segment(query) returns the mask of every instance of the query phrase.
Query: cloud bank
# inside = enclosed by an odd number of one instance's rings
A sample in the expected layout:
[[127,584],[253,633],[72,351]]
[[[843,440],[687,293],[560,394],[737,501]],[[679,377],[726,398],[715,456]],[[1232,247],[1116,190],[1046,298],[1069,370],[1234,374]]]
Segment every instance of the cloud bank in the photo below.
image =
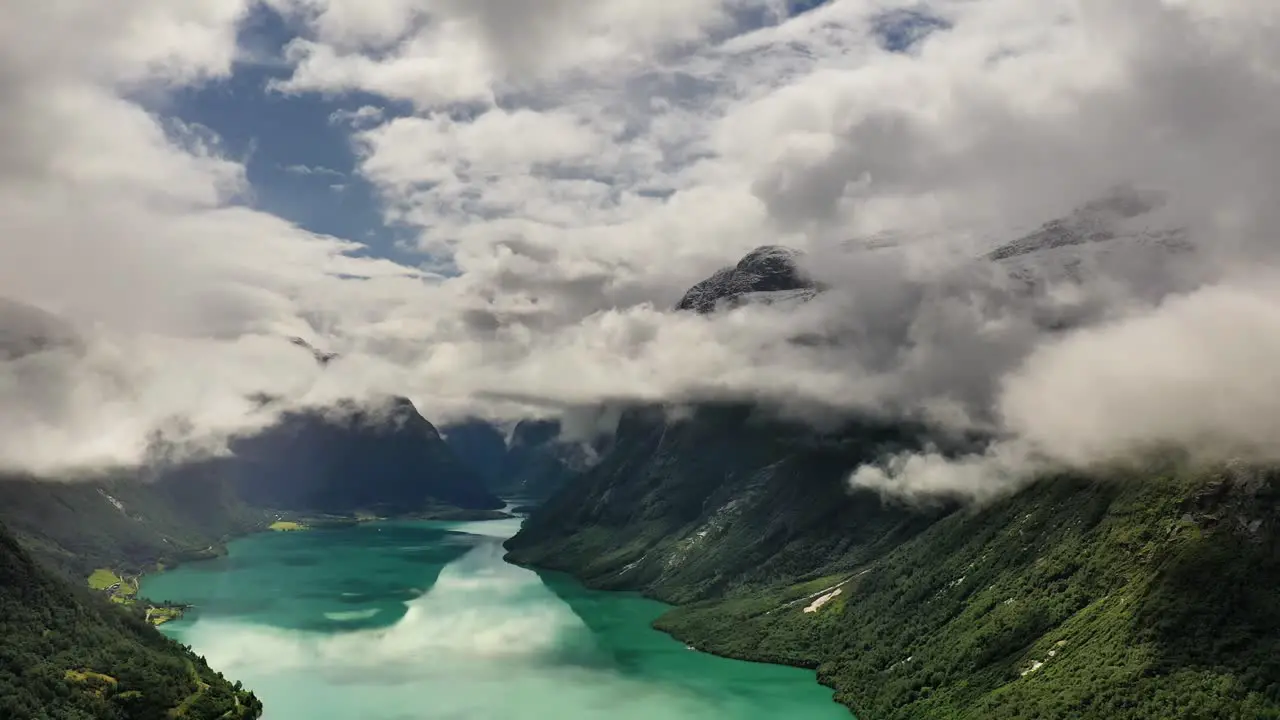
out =
[[[45,475],[141,461],[158,432],[213,451],[228,437],[270,423],[246,397],[266,391],[285,406],[320,406],[337,398],[408,394],[428,417],[510,419],[609,402],[752,398],[805,409],[913,417],[998,438],[987,454],[954,462],[926,454],[856,470],[852,483],[885,491],[980,496],[1042,464],[1078,466],[1152,447],[1177,444],[1205,454],[1273,458],[1280,347],[1269,340],[1277,307],[1273,195],[1280,171],[1280,52],[1266,31],[1280,16],[1267,0],[967,1],[838,0],[794,16],[774,0],[600,1],[587,8],[560,0],[219,0],[102,2],[18,0],[0,33],[0,295],[56,314],[76,330],[79,348],[48,347],[0,365],[0,467]],[[327,96],[347,105],[330,119],[348,132],[358,175],[376,188],[386,224],[411,236],[423,260],[413,267],[374,257],[356,240],[314,235],[254,207],[243,160],[227,153],[211,129],[167,117],[163,98],[178,89],[225,81],[255,56],[240,45],[240,30],[267,11],[283,17],[295,36],[276,61],[286,70],[263,93]],[[669,310],[688,287],[763,243],[804,249],[808,270],[831,290],[799,308],[749,307],[705,318]],[[1164,204],[1140,214],[1088,205],[1124,186],[1159,192]],[[286,339],[295,335],[341,356],[323,369]],[[1040,244],[987,261],[983,253],[1029,234]]]

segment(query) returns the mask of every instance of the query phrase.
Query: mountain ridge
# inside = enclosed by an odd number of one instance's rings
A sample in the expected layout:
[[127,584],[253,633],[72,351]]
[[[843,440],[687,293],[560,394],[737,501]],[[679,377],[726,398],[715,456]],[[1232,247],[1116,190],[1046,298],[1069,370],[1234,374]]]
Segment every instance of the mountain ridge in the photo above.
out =
[[[510,562],[568,572],[592,587],[640,592],[677,606],[655,624],[697,649],[736,658],[810,667],[861,720],[908,720],[920,717],[1047,720],[1061,718],[1280,717],[1280,664],[1271,658],[1280,645],[1280,518],[1275,509],[1280,473],[1268,468],[1186,466],[1169,460],[1126,471],[1040,477],[1026,488],[977,507],[940,499],[924,507],[897,502],[846,484],[849,470],[903,450],[919,450],[937,440],[925,428],[890,421],[852,420],[828,433],[780,420],[755,404],[702,404],[676,417],[659,407],[633,408],[623,414],[610,452],[551,496],[506,544]],[[998,263],[1025,280],[1023,261],[1038,252],[1102,248],[1131,237],[1121,232],[1085,234],[1093,220],[1073,218],[979,261]],[[756,285],[733,281],[732,267],[706,279],[682,310],[712,312],[750,300]],[[769,251],[779,283],[763,283],[764,293],[785,292],[795,254]],[[1123,203],[1092,208],[1127,220],[1143,215],[1142,207]]]

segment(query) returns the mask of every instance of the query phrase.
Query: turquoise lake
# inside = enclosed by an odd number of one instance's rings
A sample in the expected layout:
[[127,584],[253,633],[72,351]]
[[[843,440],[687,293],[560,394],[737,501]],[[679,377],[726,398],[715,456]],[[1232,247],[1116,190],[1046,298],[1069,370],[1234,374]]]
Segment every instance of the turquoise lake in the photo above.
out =
[[501,543],[518,529],[519,519],[476,523],[387,522],[334,530],[259,534],[232,542],[227,558],[184,566],[143,580],[142,592],[147,598],[191,603],[196,609],[162,629],[206,657],[212,666],[255,691],[266,706],[265,720],[657,720],[849,720],[853,715],[831,701],[831,693],[804,670],[728,660],[693,651],[649,626],[666,606],[631,594],[590,591],[566,576],[540,573],[504,563]]

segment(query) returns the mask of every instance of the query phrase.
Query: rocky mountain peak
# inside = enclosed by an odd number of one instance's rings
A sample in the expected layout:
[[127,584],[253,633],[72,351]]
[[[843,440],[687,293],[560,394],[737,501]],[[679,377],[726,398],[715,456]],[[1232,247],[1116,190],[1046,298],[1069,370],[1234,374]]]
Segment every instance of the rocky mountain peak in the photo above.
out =
[[770,302],[798,296],[810,297],[817,292],[817,286],[797,264],[801,251],[780,246],[769,245],[757,248],[745,256],[734,266],[724,268],[692,287],[677,304],[677,310],[691,310],[700,314],[707,314],[723,307],[735,307],[751,302]]

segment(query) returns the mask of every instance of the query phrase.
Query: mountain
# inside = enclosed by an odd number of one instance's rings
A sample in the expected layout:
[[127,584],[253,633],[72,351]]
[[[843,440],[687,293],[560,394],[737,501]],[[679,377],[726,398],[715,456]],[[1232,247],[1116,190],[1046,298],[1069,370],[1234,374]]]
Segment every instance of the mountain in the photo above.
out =
[[[41,561],[78,583],[96,568],[109,567],[128,572],[216,553],[226,538],[262,525],[264,515],[245,506],[213,463],[193,463],[172,467],[103,472],[97,478],[65,481],[55,478],[38,478],[16,473],[0,474],[0,521]],[[78,352],[86,344],[72,326],[58,316],[22,303],[0,298],[0,361],[39,360],[38,352],[59,350]]]
[[122,476],[94,481],[59,482],[55,480],[12,477],[0,478],[0,519],[38,559],[72,579],[83,579],[98,568],[110,568],[129,573],[217,555],[228,538],[266,526],[266,513],[247,507],[224,479],[207,466],[197,466],[145,480]]
[[497,495],[532,500],[540,500],[550,495],[567,480],[590,465],[596,448],[560,440],[561,426],[559,420],[523,420],[514,425],[509,440],[496,427],[481,421],[470,421],[449,426],[444,429],[445,440],[466,465],[483,477],[487,486]]
[[192,720],[252,720],[261,716],[262,706],[256,697],[209,668],[201,658],[163,636],[142,619],[56,577],[30,557],[13,536],[0,525],[0,638],[0,718],[57,718],[69,720],[166,720],[175,716]]
[[472,419],[447,425],[441,428],[441,435],[457,457],[469,468],[481,478],[487,488],[496,493],[503,494],[498,486],[502,481],[503,464],[507,453],[507,440],[502,430],[494,425],[481,420]]
[[[323,411],[283,413],[278,424],[253,436],[232,441],[230,457],[157,464],[69,480],[0,473],[0,546],[0,718],[177,718],[233,720],[258,717],[261,708],[254,696],[230,685],[195,656],[167,640],[130,610],[111,606],[86,588],[86,577],[98,570],[121,576],[221,554],[229,538],[266,527],[276,509],[333,512],[435,512],[503,506],[453,454],[436,431],[406,398],[393,398],[376,405],[341,404]],[[0,300],[0,361],[42,361],[38,353],[49,350],[77,351],[85,345],[71,326],[54,315],[13,301]],[[336,357],[293,339],[312,353],[318,363],[326,366]]]
[[924,529],[929,521],[902,510],[884,509],[874,495],[849,499],[843,481],[850,467],[888,452],[912,446],[912,434],[894,426],[851,426],[838,433],[817,436],[806,426],[777,422],[748,405],[707,405],[696,408],[691,416],[668,420],[660,408],[635,409],[623,415],[614,448],[600,463],[570,481],[529,517],[520,533],[507,544],[512,561],[570,571],[597,588],[641,588],[669,602],[685,603],[717,597],[736,587],[790,579],[814,563],[810,555],[844,554],[860,539],[871,543],[860,552],[879,553],[883,544],[898,541]]
[[[849,470],[891,452],[921,447],[930,440],[924,427],[862,420],[825,432],[780,420],[750,404],[707,404],[673,417],[657,406],[626,411],[609,451],[598,463],[572,478],[531,515],[507,546],[512,562],[570,572],[593,587],[638,591],[678,605],[656,625],[701,650],[739,658],[811,667],[862,720],[933,718],[1280,718],[1280,494],[1280,471],[1242,466],[1184,468],[1173,463],[1099,477],[1047,477],[1016,495],[977,509],[942,502],[926,507],[899,505],[846,485]],[[738,280],[741,263],[698,284],[679,307],[705,313],[764,294],[817,291],[797,284],[789,255],[767,248]],[[1077,245],[1052,232],[999,259]]]
[[[219,483],[228,483],[245,503],[269,509],[345,513],[363,510],[391,513],[421,512],[443,508],[496,509],[503,504],[486,490],[482,480],[461,463],[437,432],[406,397],[392,397],[377,403],[340,403],[324,410],[284,412],[276,424],[254,435],[231,441],[231,457],[202,462],[141,469],[135,474],[149,479],[197,477],[205,492],[221,493]],[[0,299],[0,361],[23,358],[47,349],[83,347],[83,342],[71,325],[55,315],[15,301]],[[318,349],[299,337],[287,341],[309,352],[318,364],[327,368],[338,355]],[[23,495],[21,488],[36,489],[30,485],[6,483],[0,478],[0,494]],[[32,495],[58,493],[45,487]],[[232,533],[238,528],[224,524],[221,528]],[[168,525],[160,534],[173,534]],[[271,397],[261,397],[260,402],[271,403]],[[213,507],[222,507],[224,496]]]
[[502,467],[502,481],[498,487],[511,496],[533,499],[542,499],[551,495],[572,476],[588,467],[592,460],[592,450],[580,443],[565,442],[560,439],[561,425],[557,420],[527,420],[516,423]]
[[743,257],[736,265],[724,268],[690,288],[677,304],[677,310],[690,310],[704,315],[718,309],[735,307],[748,302],[771,302],[812,297],[821,288],[805,274],[795,262],[800,253],[792,249],[779,246],[762,246]]
[[275,427],[232,443],[234,457],[224,461],[223,473],[232,478],[241,498],[249,504],[275,509],[335,513],[365,511],[388,514],[424,512],[446,506],[467,509],[498,509],[504,504],[486,489],[482,478],[461,461],[432,424],[424,418],[407,398],[397,397],[375,406],[347,403],[323,411],[286,413]]
[[1084,204],[1066,216],[1046,223],[1034,231],[990,251],[986,256],[988,260],[1001,261],[1032,255],[1043,257],[1046,252],[1066,248],[1096,247],[1124,240],[1146,245],[1156,245],[1167,250],[1191,250],[1184,231],[1176,227],[1149,226],[1153,215],[1165,207],[1166,199],[1162,194],[1121,186],[1098,199]]

